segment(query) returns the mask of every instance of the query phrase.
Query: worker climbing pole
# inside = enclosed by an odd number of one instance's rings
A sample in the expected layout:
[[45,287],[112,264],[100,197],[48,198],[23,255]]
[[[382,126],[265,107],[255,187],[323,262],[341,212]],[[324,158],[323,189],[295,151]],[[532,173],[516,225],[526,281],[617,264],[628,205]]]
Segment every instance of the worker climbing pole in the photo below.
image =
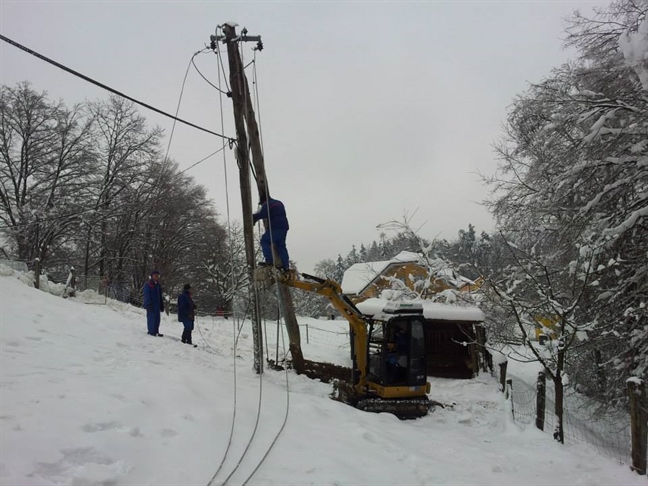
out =
[[[223,35],[211,35],[211,48],[216,51],[218,42],[224,43],[227,47],[230,81],[237,141],[237,156],[242,203],[244,236],[249,280],[253,283],[255,266],[254,247],[254,237],[252,215],[252,198],[250,188],[250,159],[248,145],[252,151],[252,160],[259,199],[269,192],[260,137],[248,84],[239,50],[239,44],[243,42],[257,42],[256,49],[260,51],[263,47],[260,36],[247,36],[247,29],[243,29],[240,36],[236,34],[236,24],[228,23],[222,26]],[[304,368],[303,355],[301,349],[300,335],[289,288],[284,285],[279,285],[279,298],[289,337],[289,346],[295,370],[300,374]],[[263,372],[263,364],[262,330],[259,299],[256,292],[252,292],[253,308],[254,369],[258,374]]]

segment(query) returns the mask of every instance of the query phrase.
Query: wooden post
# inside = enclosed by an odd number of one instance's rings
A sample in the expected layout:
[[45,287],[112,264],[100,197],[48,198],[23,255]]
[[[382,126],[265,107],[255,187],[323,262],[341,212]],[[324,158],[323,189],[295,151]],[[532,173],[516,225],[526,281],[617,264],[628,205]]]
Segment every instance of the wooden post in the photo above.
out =
[[41,288],[40,287],[41,263],[40,258],[36,258],[34,268],[34,275],[35,273],[34,279],[35,277],[34,284],[35,288],[37,289]]
[[479,366],[483,372],[487,371],[486,355],[485,338],[485,329],[480,325],[475,325],[475,332],[479,355]]
[[537,383],[536,410],[536,427],[540,430],[544,430],[545,417],[546,399],[546,376],[544,371],[538,372]]
[[632,447],[632,469],[641,475],[646,475],[647,468],[648,418],[645,381],[636,377],[627,380],[627,384],[630,402],[631,425]]
[[506,361],[499,364],[500,368],[500,379],[501,391],[504,392],[506,391],[506,381],[507,365],[507,361]]
[[249,279],[253,304],[253,336],[254,358],[254,370],[259,374],[263,372],[263,359],[262,330],[260,316],[260,304],[257,293],[253,291],[255,262],[252,214],[252,199],[250,191],[250,171],[248,143],[244,119],[245,102],[244,93],[243,68],[238,49],[238,44],[234,25],[226,24],[223,28],[228,54],[230,82],[233,102],[234,117],[237,139],[236,153],[239,170],[239,178],[242,202],[244,240]]
[[515,414],[513,398],[512,393],[513,395],[512,380],[513,379],[507,379],[506,382],[506,398],[510,400],[512,417],[515,418]]

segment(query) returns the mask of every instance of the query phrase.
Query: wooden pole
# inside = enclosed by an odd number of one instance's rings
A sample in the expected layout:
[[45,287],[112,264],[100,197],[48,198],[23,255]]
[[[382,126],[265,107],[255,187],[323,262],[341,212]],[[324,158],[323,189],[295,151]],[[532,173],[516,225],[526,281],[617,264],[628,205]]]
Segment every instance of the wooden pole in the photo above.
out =
[[40,288],[40,282],[41,266],[41,262],[40,258],[36,258],[34,268],[35,277],[34,284],[35,288],[38,289]]
[[499,364],[500,370],[500,381],[501,391],[505,393],[506,391],[506,381],[507,365],[507,361],[505,361]]
[[546,376],[544,371],[539,371],[537,379],[536,412],[536,427],[540,430],[544,430],[545,419],[546,397]]
[[506,392],[505,394],[506,398],[510,400],[512,417],[515,418],[515,412],[513,398],[513,393],[512,378],[511,380],[510,378],[506,380]]
[[[247,79],[243,70],[243,66],[238,49],[234,49],[237,43],[228,43],[228,55],[230,59],[230,76],[233,69],[231,59],[236,56],[236,68],[240,75],[239,77],[242,89],[242,109],[244,114],[255,173],[259,199],[263,195],[267,195],[269,191],[259,128],[257,122]],[[282,284],[278,284],[279,297],[289,339],[289,348],[293,362],[293,367],[297,373],[302,373],[304,369],[304,360],[301,348],[301,339],[299,326],[295,313],[290,289]],[[223,30],[227,38],[236,38],[234,27],[226,25]],[[289,262],[282,262],[287,266]],[[255,41],[258,37],[252,37]],[[229,44],[233,44],[232,49]],[[235,54],[230,53],[234,50]],[[232,94],[234,99],[234,91]]]
[[243,69],[239,53],[235,29],[234,25],[226,24],[223,28],[228,54],[230,82],[232,95],[237,144],[236,152],[239,171],[239,178],[242,202],[244,242],[253,307],[253,336],[254,358],[254,370],[259,374],[263,372],[263,360],[262,331],[260,315],[260,305],[257,292],[254,292],[254,267],[255,267],[252,199],[250,189],[250,170],[248,146],[248,141],[245,127],[244,114],[245,107]]
[[632,469],[641,475],[646,475],[647,469],[647,457],[648,449],[647,445],[648,441],[648,417],[645,381],[635,377],[627,380],[627,385],[629,396],[630,404],[632,447]]

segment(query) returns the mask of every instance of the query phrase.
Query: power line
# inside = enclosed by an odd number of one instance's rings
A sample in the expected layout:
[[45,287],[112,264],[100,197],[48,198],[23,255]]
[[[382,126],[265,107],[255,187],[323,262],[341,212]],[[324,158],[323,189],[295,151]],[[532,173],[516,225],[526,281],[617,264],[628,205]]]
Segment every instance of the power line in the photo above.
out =
[[226,92],[219,88],[206,78],[196,65],[194,59],[192,58],[191,62],[198,73],[207,83],[222,94],[226,94],[229,97],[231,97],[231,92]]
[[[176,118],[179,113],[180,108],[185,86],[191,64],[196,55],[197,55],[202,51],[197,51],[199,52],[194,53],[190,60],[190,64],[188,64],[183,80],[181,88],[178,102],[174,118]],[[170,149],[171,144],[175,130],[176,123],[176,119],[174,119],[165,155],[163,161],[165,164],[168,160],[168,156]]]
[[91,78],[61,64],[53,60],[26,47],[19,43],[0,34],[0,39],[34,56],[86,81],[121,97],[131,101],[150,110],[194,128],[212,135],[235,142],[235,139],[212,131],[172,115],[152,106],[131,97]]
[[226,146],[222,147],[216,151],[208,155],[202,159],[196,162],[190,166],[183,170],[178,173],[181,174],[191,169],[208,159],[217,154],[226,148]]

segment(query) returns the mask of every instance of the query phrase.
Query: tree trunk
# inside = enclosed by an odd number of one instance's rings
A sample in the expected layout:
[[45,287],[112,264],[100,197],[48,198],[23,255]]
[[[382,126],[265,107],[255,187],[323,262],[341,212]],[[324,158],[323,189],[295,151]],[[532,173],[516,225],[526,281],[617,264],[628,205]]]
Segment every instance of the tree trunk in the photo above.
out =
[[607,382],[606,378],[605,369],[602,363],[602,359],[601,352],[598,348],[594,350],[594,355],[596,370],[597,382],[597,386],[599,393],[603,394],[606,390],[606,382]]
[[555,391],[555,424],[553,436],[555,440],[564,444],[564,436],[563,413],[564,412],[563,405],[564,390],[563,387],[562,378],[560,372],[556,372],[553,380]]
[[91,233],[92,229],[89,226],[86,236],[86,242],[84,260],[84,290],[88,288],[89,263],[90,259],[90,245]]
[[627,384],[630,402],[631,427],[632,457],[633,468],[639,475],[645,475],[647,467],[648,433],[648,427],[647,423],[648,415],[647,411],[648,405],[646,398],[646,387],[644,381],[636,378],[627,379]]

